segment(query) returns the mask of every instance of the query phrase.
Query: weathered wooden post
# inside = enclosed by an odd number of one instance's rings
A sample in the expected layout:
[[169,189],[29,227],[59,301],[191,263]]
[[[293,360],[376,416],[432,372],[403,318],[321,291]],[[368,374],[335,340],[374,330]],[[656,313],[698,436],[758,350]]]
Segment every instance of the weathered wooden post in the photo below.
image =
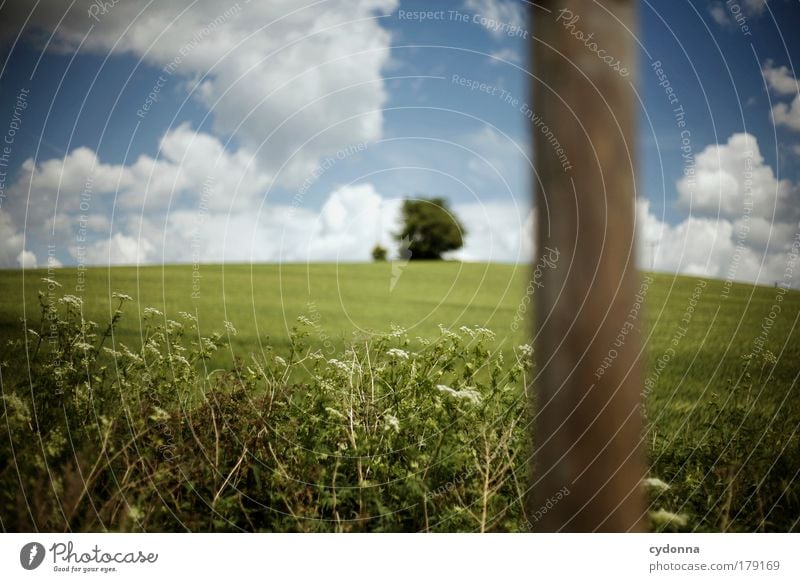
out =
[[540,269],[542,286],[536,294],[536,360],[534,485],[529,507],[533,527],[541,531],[634,531],[642,529],[643,505],[639,488],[642,479],[639,340],[627,317],[638,286],[634,239],[635,187],[635,119],[637,106],[632,85],[636,76],[635,25],[634,1],[628,0],[546,0],[533,10],[534,37],[531,43],[534,80],[532,88],[534,105],[540,121],[532,123],[537,179],[537,245],[539,257],[559,257],[555,268]]

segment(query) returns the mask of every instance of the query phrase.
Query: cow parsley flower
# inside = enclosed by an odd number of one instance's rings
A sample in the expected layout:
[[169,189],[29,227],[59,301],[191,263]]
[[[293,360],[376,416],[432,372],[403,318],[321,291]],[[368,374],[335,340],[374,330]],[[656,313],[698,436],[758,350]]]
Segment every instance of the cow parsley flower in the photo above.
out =
[[305,315],[301,315],[297,317],[297,320],[300,324],[311,327],[314,327],[314,322],[306,316]]
[[345,373],[351,373],[351,368],[348,364],[337,359],[328,359],[328,364],[334,368]]
[[457,390],[442,384],[440,384],[435,387],[441,392],[447,394],[459,400],[466,400],[474,405],[478,405],[481,401],[481,395],[476,389],[469,387],[461,390]]
[[660,492],[666,491],[670,489],[670,485],[658,478],[650,477],[643,480],[642,483],[645,488],[649,488],[654,490]]
[[59,302],[79,310],[82,306],[82,299],[76,296],[72,295],[65,295],[59,299]]
[[401,349],[395,348],[391,348],[385,353],[389,356],[395,358],[407,360],[409,359],[409,353]]
[[190,313],[184,311],[180,311],[179,314],[181,317],[194,323],[198,322],[196,316]]
[[386,414],[385,416],[386,428],[394,430],[396,432],[400,432],[400,426],[399,419],[395,416],[391,414]]
[[683,514],[676,514],[663,509],[656,511],[650,512],[649,516],[656,526],[662,527],[667,526],[685,527],[688,522],[688,517]]

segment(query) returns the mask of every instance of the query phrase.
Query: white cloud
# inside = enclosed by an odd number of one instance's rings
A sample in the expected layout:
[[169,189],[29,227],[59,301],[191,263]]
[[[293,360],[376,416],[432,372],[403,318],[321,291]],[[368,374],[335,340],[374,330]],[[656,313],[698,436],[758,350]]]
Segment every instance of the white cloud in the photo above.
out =
[[[291,186],[302,180],[323,155],[332,153],[350,144],[381,138],[383,121],[381,109],[387,98],[381,71],[389,59],[390,34],[381,26],[378,16],[394,11],[398,0],[330,0],[323,6],[295,0],[271,0],[267,2],[236,2],[233,6],[211,0],[155,2],[128,0],[116,4],[94,20],[87,15],[96,0],[77,0],[69,10],[58,0],[44,0],[32,11],[29,27],[49,32],[55,30],[54,46],[60,49],[99,53],[131,54],[160,69],[177,63],[171,76],[193,80],[183,86],[196,89],[194,96],[212,112],[215,132],[234,136],[247,150],[257,155],[262,172],[273,174],[283,167],[277,178],[280,183]],[[6,11],[3,31],[7,34],[26,20],[30,7],[18,5]],[[94,27],[84,41],[89,26]]]
[[715,22],[721,26],[726,26],[731,24],[731,21],[729,19],[727,11],[722,3],[718,2],[714,2],[709,8],[709,12]]
[[[678,181],[679,202],[684,208],[691,209],[691,215],[677,224],[671,225],[654,216],[646,199],[637,204],[637,221],[640,265],[649,268],[654,257],[656,270],[770,284],[782,280],[789,259],[788,252],[800,229],[797,207],[798,187],[787,180],[777,181],[771,168],[765,164],[754,137],[747,134],[734,134],[727,143],[709,146],[696,156],[696,183],[685,177]],[[792,281],[795,287],[800,281]]]
[[479,203],[460,204],[454,206],[454,212],[462,222],[467,233],[464,247],[453,253],[453,257],[466,261],[509,262],[526,262],[532,258],[534,249],[533,236],[534,213],[527,206],[519,207],[510,203],[490,202],[485,204]]
[[[201,200],[203,205],[213,209],[240,210],[254,208],[270,184],[271,176],[262,173],[256,160],[244,148],[230,154],[218,139],[204,133],[196,133],[187,123],[165,133],[160,143],[159,159],[142,155],[129,166],[102,163],[93,151],[84,147],[77,148],[63,158],[47,160],[36,165],[31,158],[23,163],[18,179],[9,190],[9,211],[20,225],[27,214],[27,231],[32,234],[55,230],[58,234],[69,236],[79,226],[97,232],[110,229],[110,222],[101,212],[113,202],[117,202],[118,212],[123,214],[135,210],[148,213],[163,211],[171,203],[174,208],[180,200],[196,206]],[[26,206],[21,202],[27,199],[29,190],[36,203]]]
[[726,144],[710,145],[696,155],[693,174],[689,173],[679,180],[676,186],[678,193],[678,206],[698,216],[722,216],[730,218],[741,216],[749,205],[753,214],[771,219],[774,215],[791,217],[797,213],[798,188],[787,180],[777,180],[771,167],[765,164],[755,137],[746,133],[732,134]]
[[481,24],[497,39],[507,36],[508,29],[524,28],[526,23],[525,14],[525,4],[510,0],[466,0],[464,5],[465,9],[469,10],[482,17]]
[[[800,231],[800,223],[771,223],[760,218],[732,221],[726,218],[699,218],[691,216],[675,225],[670,225],[662,221],[651,212],[648,201],[642,200],[637,203],[637,227],[639,231],[639,266],[649,269],[654,258],[654,270],[659,271],[771,285],[776,281],[783,282],[784,272],[790,260],[788,253],[794,238]],[[797,288],[800,283],[796,278],[786,282]]]
[[11,214],[0,208],[0,268],[5,268],[21,266],[23,262],[32,260],[36,262],[35,256],[24,248],[24,238],[15,226]]
[[800,94],[797,94],[789,107],[786,103],[777,103],[772,109],[772,113],[773,121],[776,126],[780,125],[784,125],[796,131],[800,131]]
[[37,260],[36,255],[32,252],[26,250],[22,250],[17,257],[16,260],[20,267],[24,269],[33,268],[37,268]]
[[490,53],[493,58],[489,60],[489,63],[493,65],[499,65],[506,64],[501,61],[507,61],[516,64],[520,64],[523,59],[519,52],[509,48],[505,48],[500,50]]
[[146,259],[169,262],[271,262],[364,261],[371,260],[371,250],[377,242],[394,249],[395,244],[390,234],[398,230],[397,221],[401,200],[381,197],[369,182],[335,188],[319,211],[285,205],[267,204],[258,211],[243,209],[227,212],[221,209],[183,209],[171,212],[166,219],[159,217],[132,218],[123,227],[127,233],[141,233],[139,242],[146,241]]
[[[109,238],[89,244],[84,251],[83,258],[84,264],[99,265],[136,265],[148,263],[156,258],[153,253],[154,245],[147,239],[116,233]],[[80,253],[77,247],[73,246],[70,250],[73,257],[79,257]]]
[[[126,234],[115,233],[113,240],[95,243],[86,255],[87,262],[107,264],[110,245],[113,263],[160,262],[275,262],[370,261],[372,247],[378,243],[388,248],[393,257],[398,247],[392,235],[399,230],[402,199],[382,197],[371,183],[359,183],[336,188],[318,211],[284,205],[267,205],[259,212],[238,211],[229,213],[219,210],[179,210],[170,213],[166,221],[156,217],[135,218],[120,226]],[[454,258],[469,261],[527,261],[532,255],[533,216],[527,208],[505,203],[469,203],[453,205],[454,212],[462,221],[468,233],[464,248],[451,254]],[[78,249],[73,247],[73,256],[77,258]]]
[[746,11],[751,14],[758,15],[762,14],[767,6],[768,0],[744,0],[743,4],[744,4]]
[[759,17],[764,11],[769,0],[743,0],[739,3],[733,3],[730,7],[726,7],[727,2],[716,0],[710,4],[708,10],[714,21],[721,26],[733,29],[737,26],[736,18],[741,16],[748,17]]
[[772,60],[767,60],[762,69],[762,73],[768,85],[776,94],[783,95],[793,95],[798,93],[798,82],[790,70],[786,66],[774,67]]

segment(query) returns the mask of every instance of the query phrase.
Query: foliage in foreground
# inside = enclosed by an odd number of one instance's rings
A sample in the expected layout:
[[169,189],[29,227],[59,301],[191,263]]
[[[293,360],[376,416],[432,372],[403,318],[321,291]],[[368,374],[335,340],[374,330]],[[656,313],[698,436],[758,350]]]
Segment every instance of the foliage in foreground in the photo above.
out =
[[[7,427],[0,448],[0,524],[4,530],[83,531],[521,531],[531,526],[522,509],[527,477],[528,431],[524,389],[533,351],[522,345],[511,362],[494,350],[494,334],[483,328],[442,329],[438,338],[412,341],[402,329],[358,342],[331,360],[306,341],[313,322],[300,318],[287,353],[275,354],[270,347],[227,370],[207,370],[212,353],[225,348],[236,329],[226,321],[224,333],[201,338],[193,315],[184,312],[179,323],[150,308],[144,311],[142,344],[138,349],[116,343],[113,332],[128,296],[116,295],[119,305],[110,323],[102,328],[84,319],[81,299],[66,294],[52,305],[42,296],[42,319],[23,341],[14,342],[3,363],[1,423]],[[797,407],[783,406],[791,395],[769,395],[769,351],[745,361],[741,376],[701,406],[695,430],[664,436],[655,418],[649,427],[653,475],[644,484],[651,494],[650,523],[657,530],[797,531],[800,455]]]
[[[17,358],[29,358],[31,373],[12,380],[4,367],[3,424],[10,426],[0,450],[0,516],[6,530],[147,530],[399,531],[512,530],[520,520],[521,483],[525,475],[524,399],[520,389],[527,360],[505,364],[501,355],[492,353],[493,333],[482,328],[463,328],[457,333],[443,329],[439,338],[424,342],[419,354],[410,351],[408,335],[401,329],[357,343],[333,360],[305,344],[310,321],[301,321],[292,336],[289,354],[277,355],[270,348],[227,371],[205,371],[204,362],[228,341],[221,333],[199,338],[193,316],[185,312],[181,322],[166,320],[157,309],[144,310],[142,349],[110,344],[126,296],[118,294],[119,306],[111,325],[99,334],[97,325],[83,319],[80,298],[65,295],[54,307],[42,302],[42,324],[17,346]],[[226,322],[226,334],[235,334],[234,326]]]

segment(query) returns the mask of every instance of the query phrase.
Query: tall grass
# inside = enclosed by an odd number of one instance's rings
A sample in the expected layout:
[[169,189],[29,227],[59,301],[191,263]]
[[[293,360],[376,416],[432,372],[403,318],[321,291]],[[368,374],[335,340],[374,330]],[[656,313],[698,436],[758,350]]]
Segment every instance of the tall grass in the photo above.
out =
[[[209,365],[237,334],[235,324],[220,320],[220,332],[201,336],[194,314],[183,313],[174,321],[155,308],[143,310],[139,345],[124,345],[115,334],[130,296],[115,293],[112,317],[104,326],[85,319],[82,299],[66,294],[54,299],[41,293],[39,320],[22,339],[10,341],[3,358],[0,457],[0,525],[6,531],[525,531],[535,526],[535,516],[524,513],[531,446],[526,393],[534,351],[524,344],[505,357],[491,331],[481,327],[440,328],[434,337],[413,337],[401,328],[355,341],[331,358],[308,337],[316,322],[299,317],[286,347],[278,350],[268,346],[222,370]],[[650,498],[649,523],[656,530],[707,531],[797,531],[800,512],[798,414],[793,392],[770,390],[775,357],[767,350],[744,359],[735,377],[693,406],[690,425],[674,431],[676,419],[663,414],[649,419],[645,436],[651,460],[650,477],[643,484]]]

